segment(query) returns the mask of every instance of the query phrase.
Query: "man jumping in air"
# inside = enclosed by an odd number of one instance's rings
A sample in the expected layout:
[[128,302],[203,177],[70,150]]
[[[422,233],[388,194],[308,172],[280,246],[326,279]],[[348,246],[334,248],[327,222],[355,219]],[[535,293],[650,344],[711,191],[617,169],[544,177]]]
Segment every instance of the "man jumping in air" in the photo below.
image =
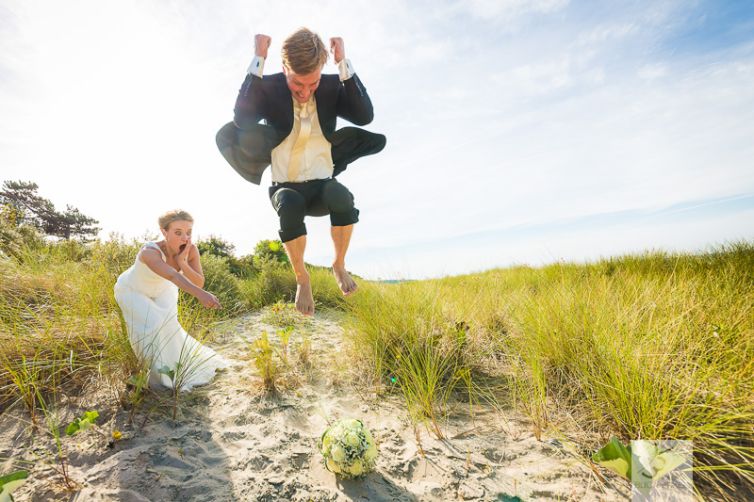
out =
[[320,36],[303,27],[287,37],[282,47],[283,72],[263,77],[263,68],[271,42],[270,36],[259,34],[255,36],[255,54],[238,95],[234,112],[234,121],[218,131],[217,142],[222,154],[240,175],[252,183],[260,184],[263,171],[272,164],[272,186],[268,189],[271,202],[280,219],[279,235],[295,272],[297,285],[296,309],[309,316],[314,313],[314,302],[309,276],[304,263],[306,240],[305,216],[330,216],[335,256],[332,266],[333,274],[343,294],[348,295],[356,291],[357,285],[346,270],[345,259],[354,225],[358,220],[359,210],[355,208],[352,193],[334,178],[359,157],[380,152],[385,146],[385,136],[353,127],[335,130],[337,116],[359,125],[366,125],[373,120],[372,102],[346,56],[342,38],[330,38],[330,47],[340,75],[320,74],[329,56]]

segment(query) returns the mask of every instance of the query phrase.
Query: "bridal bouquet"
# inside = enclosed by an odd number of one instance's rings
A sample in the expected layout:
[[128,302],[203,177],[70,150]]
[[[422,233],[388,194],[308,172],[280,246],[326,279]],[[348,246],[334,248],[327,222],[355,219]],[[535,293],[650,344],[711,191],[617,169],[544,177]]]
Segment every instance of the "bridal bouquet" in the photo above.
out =
[[369,431],[359,419],[341,419],[328,427],[322,435],[320,450],[324,458],[326,467],[329,471],[346,478],[357,477],[370,471],[374,468],[377,455],[377,448]]

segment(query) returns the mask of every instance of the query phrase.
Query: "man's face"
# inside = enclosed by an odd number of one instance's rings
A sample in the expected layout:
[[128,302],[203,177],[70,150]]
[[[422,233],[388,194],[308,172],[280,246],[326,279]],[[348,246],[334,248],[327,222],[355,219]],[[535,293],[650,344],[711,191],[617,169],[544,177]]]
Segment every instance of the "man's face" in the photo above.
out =
[[321,75],[321,68],[307,74],[302,75],[295,73],[290,69],[283,65],[283,67],[286,78],[287,84],[294,98],[301,103],[306,103],[317,88],[319,84]]

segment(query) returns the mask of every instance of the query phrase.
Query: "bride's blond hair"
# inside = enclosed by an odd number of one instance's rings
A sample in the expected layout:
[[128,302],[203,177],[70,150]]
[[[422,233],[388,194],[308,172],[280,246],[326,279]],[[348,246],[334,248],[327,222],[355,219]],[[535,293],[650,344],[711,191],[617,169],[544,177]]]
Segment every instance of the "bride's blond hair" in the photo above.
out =
[[159,217],[158,222],[161,229],[167,230],[169,226],[172,222],[179,221],[187,221],[193,223],[193,217],[186,211],[179,209],[175,209],[165,213]]

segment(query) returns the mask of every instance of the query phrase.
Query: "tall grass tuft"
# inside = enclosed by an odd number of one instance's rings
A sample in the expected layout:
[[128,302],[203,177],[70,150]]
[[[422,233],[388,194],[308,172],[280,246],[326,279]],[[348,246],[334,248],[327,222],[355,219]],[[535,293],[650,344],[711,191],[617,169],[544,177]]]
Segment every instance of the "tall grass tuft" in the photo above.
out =
[[370,371],[374,384],[378,391],[384,388],[397,387],[403,395],[412,418],[418,422],[427,420],[437,437],[443,437],[441,422],[448,409],[450,399],[456,391],[467,391],[467,397],[472,398],[471,391],[475,389],[470,378],[477,354],[471,347],[473,342],[464,323],[458,322],[446,314],[441,297],[435,289],[418,284],[407,284],[394,286],[372,285],[365,287],[354,298],[346,325],[346,331],[354,351],[366,357],[371,366]]
[[262,381],[263,390],[274,395],[277,391],[277,387],[276,383],[281,371],[280,367],[277,363],[274,356],[275,351],[273,346],[270,342],[267,332],[263,331],[258,339],[255,340],[250,344],[252,359]]

